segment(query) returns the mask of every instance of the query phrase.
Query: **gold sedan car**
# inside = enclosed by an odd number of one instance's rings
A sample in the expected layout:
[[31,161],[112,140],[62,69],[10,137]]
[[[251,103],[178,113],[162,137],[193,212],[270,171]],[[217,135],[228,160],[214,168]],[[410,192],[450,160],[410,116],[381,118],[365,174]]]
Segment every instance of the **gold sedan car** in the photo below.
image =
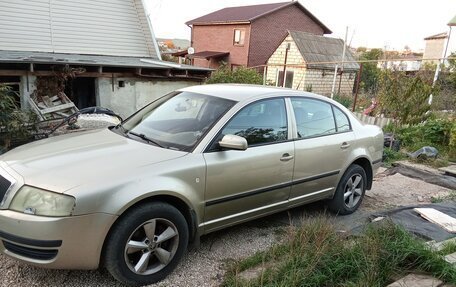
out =
[[0,251],[13,258],[41,267],[65,269],[95,269],[103,265],[118,280],[129,285],[143,285],[159,281],[173,270],[191,242],[198,242],[201,235],[269,214],[318,200],[326,200],[330,209],[339,214],[350,214],[360,206],[366,190],[371,189],[373,176],[382,159],[383,135],[380,128],[361,124],[345,107],[327,98],[309,93],[284,89],[241,85],[204,85],[182,89],[164,96],[148,105],[117,126],[106,129],[50,138],[19,147],[0,157]]

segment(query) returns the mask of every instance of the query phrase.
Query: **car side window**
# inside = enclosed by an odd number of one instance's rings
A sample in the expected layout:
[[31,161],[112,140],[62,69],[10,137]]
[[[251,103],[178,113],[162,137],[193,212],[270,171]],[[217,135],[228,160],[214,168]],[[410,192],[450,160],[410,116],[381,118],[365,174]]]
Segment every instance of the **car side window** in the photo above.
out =
[[351,130],[351,128],[349,120],[346,114],[342,112],[339,108],[335,107],[333,107],[335,117],[336,121],[337,128],[337,132],[346,132]]
[[222,131],[221,140],[222,135],[233,134],[246,138],[249,146],[278,142],[287,140],[288,131],[286,109],[284,99],[270,99],[253,103],[245,107],[236,114],[225,127]]
[[331,105],[325,102],[317,100],[302,98],[292,98],[291,100],[296,120],[298,135],[299,138],[305,138],[331,134],[336,132],[336,127]]

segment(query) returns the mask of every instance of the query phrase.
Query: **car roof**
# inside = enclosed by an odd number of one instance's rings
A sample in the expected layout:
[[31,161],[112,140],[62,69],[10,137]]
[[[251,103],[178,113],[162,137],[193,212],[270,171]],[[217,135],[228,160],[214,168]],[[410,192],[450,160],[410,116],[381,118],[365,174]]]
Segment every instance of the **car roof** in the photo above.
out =
[[189,92],[219,97],[239,102],[254,98],[260,98],[266,95],[271,96],[275,95],[279,96],[283,95],[290,96],[304,96],[327,100],[329,98],[322,96],[307,92],[269,86],[239,84],[238,84],[211,84],[207,85],[198,85],[184,88],[179,90]]

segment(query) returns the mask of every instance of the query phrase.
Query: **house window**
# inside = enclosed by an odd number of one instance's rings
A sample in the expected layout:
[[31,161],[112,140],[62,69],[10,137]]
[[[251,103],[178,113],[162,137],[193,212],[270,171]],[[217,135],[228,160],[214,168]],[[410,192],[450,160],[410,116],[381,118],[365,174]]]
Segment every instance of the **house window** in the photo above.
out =
[[244,67],[243,65],[235,64],[231,64],[231,70],[234,71],[235,71],[239,69]]
[[244,45],[245,35],[245,30],[241,29],[235,29],[234,32],[234,45]]
[[292,88],[293,84],[294,75],[294,71],[286,71],[285,80],[285,85],[283,85],[283,71],[280,71],[279,73],[278,82],[278,86],[281,87],[283,86],[287,88]]

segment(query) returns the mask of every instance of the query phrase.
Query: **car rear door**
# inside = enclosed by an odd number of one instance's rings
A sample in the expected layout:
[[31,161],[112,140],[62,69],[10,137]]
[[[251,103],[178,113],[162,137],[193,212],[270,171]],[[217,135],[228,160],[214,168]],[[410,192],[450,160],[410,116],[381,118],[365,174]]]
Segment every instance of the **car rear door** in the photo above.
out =
[[340,175],[347,164],[352,146],[351,145],[355,137],[348,118],[340,109],[325,101],[311,98],[291,97],[290,100],[296,125],[295,156],[295,166],[293,178],[293,184],[290,195],[291,204],[296,203],[300,203],[313,201],[325,198],[332,195],[337,186]]
[[[215,139],[211,147],[204,154],[207,166],[205,201],[205,231],[207,232],[251,218],[271,211],[281,206],[285,207],[290,193],[294,161],[294,143],[290,140],[292,135],[288,128],[290,124],[287,115],[285,102],[284,98],[272,98],[251,103],[243,108],[228,122]],[[247,139],[249,146],[246,151],[228,150],[221,150],[217,144],[226,133],[241,136]]]

